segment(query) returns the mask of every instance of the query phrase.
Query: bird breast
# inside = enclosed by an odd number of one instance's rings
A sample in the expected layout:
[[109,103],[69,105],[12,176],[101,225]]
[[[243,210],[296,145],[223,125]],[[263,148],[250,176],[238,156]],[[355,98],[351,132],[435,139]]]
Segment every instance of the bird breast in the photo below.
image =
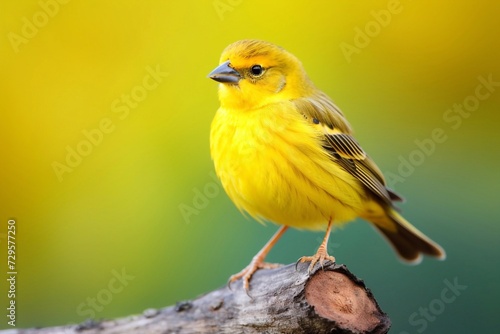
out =
[[283,103],[256,110],[246,111],[219,109],[212,124],[211,135],[211,152],[216,171],[226,192],[240,210],[244,210],[258,220],[269,220],[279,224],[311,229],[323,229],[331,216],[337,222],[349,220],[356,216],[357,208],[361,207],[361,189],[353,177],[333,163],[322,147],[321,136],[314,125],[306,122],[301,114],[293,111],[291,104]]

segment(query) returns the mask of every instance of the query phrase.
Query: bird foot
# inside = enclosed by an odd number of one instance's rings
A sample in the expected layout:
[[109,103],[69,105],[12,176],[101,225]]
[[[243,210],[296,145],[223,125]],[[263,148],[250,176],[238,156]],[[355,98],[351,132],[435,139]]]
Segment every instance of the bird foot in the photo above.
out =
[[242,270],[238,273],[231,276],[228,281],[228,287],[230,288],[231,283],[241,278],[243,279],[243,286],[248,296],[249,294],[249,283],[252,276],[257,270],[262,269],[272,269],[277,268],[281,266],[280,264],[268,263],[262,261],[262,260],[254,258],[249,265]]
[[314,256],[304,256],[298,259],[296,263],[296,268],[299,262],[300,263],[307,262],[311,262],[308,269],[308,273],[311,273],[312,269],[314,268],[315,264],[319,262],[322,268],[323,268],[323,262],[326,260],[332,261],[334,264],[336,260],[335,257],[328,255],[328,254],[325,248],[321,247],[320,247],[317,252]]

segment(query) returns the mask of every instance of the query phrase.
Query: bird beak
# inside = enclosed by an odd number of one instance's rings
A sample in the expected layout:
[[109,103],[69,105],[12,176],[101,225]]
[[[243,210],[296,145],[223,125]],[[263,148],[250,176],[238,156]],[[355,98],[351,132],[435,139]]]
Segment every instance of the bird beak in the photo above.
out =
[[218,82],[225,83],[234,83],[232,84],[238,83],[241,78],[241,76],[239,72],[234,69],[230,67],[230,61],[228,60],[220,65],[211,72],[208,76],[210,78]]

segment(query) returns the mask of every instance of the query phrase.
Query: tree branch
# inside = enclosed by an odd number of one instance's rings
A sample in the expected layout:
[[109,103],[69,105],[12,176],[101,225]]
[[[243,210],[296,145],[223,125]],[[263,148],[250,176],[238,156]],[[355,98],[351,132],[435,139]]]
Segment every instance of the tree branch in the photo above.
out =
[[294,264],[274,269],[257,271],[251,280],[250,297],[244,291],[241,280],[234,283],[231,290],[225,287],[210,292],[190,301],[185,301],[160,310],[147,310],[141,315],[99,322],[89,321],[79,325],[35,329],[17,330],[21,334],[66,333],[92,334],[97,333],[173,333],[179,334],[194,333],[381,333],[387,333],[390,327],[390,320],[386,314],[382,312],[372,294],[365,286],[363,282],[348,271],[345,266],[328,263],[323,270],[318,265],[311,274],[307,274],[308,264],[299,264],[297,271]]

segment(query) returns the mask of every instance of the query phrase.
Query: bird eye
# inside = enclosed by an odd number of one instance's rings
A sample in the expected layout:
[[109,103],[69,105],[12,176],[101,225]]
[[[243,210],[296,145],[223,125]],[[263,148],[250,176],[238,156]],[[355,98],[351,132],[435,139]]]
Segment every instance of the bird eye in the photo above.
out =
[[250,69],[252,76],[257,77],[261,76],[263,74],[264,70],[264,68],[260,65],[253,65]]

